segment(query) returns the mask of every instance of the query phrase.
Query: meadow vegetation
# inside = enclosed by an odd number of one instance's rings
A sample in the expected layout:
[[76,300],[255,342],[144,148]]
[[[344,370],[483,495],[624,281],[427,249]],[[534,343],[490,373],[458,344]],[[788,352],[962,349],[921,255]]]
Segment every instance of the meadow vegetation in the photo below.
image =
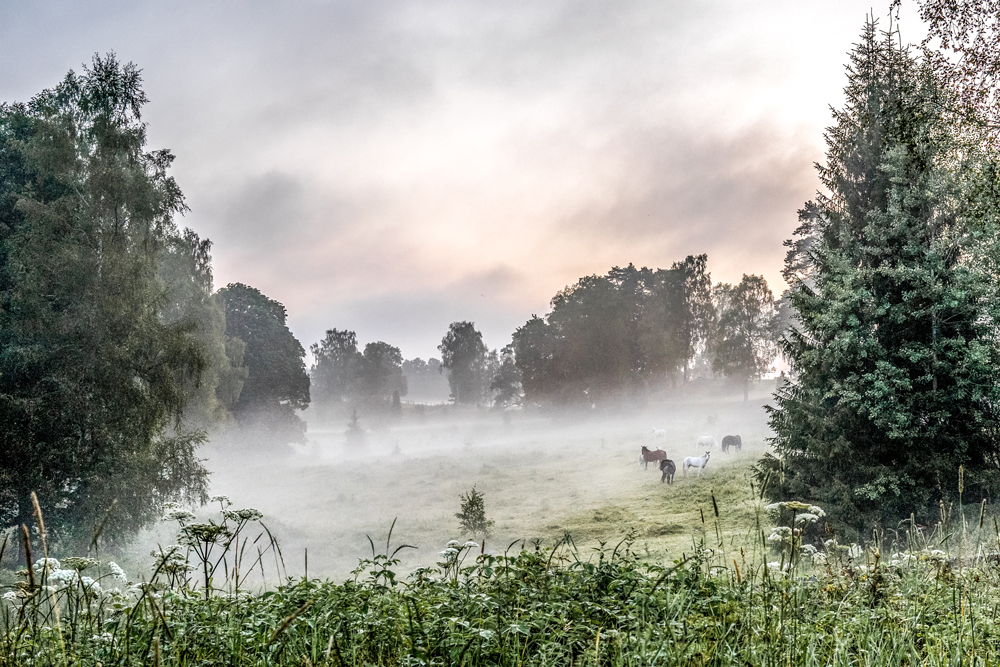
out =
[[[821,508],[795,503],[767,505],[758,492],[742,486],[754,457],[747,456],[706,477],[650,488],[690,511],[650,523],[666,532],[665,536],[640,533],[655,504],[627,509],[628,497],[560,518],[560,528],[578,526],[591,532],[578,541],[571,532],[488,547],[481,542],[453,540],[419,551],[419,567],[406,567],[400,559],[411,552],[391,526],[384,540],[366,541],[367,551],[346,578],[326,579],[287,573],[294,555],[279,546],[259,511],[235,509],[225,497],[209,515],[174,510],[166,518],[176,544],[155,548],[147,571],[130,577],[115,563],[87,558],[32,556],[33,568],[5,574],[6,591],[0,604],[0,665],[540,665],[544,664],[673,665],[989,665],[1000,647],[996,597],[1000,590],[1000,530],[985,505],[943,508],[939,522],[929,527],[908,522],[859,544],[842,543],[828,533]],[[678,539],[668,555],[649,546],[659,538]],[[632,479],[647,475],[632,462]]]

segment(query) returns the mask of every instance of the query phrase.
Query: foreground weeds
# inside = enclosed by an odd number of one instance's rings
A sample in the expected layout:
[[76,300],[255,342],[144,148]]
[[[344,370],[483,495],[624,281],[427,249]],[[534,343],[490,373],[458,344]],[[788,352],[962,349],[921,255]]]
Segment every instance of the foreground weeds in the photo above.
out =
[[351,579],[342,583],[283,577],[275,589],[250,588],[249,576],[265,576],[265,562],[280,572],[280,552],[253,510],[231,511],[224,501],[219,521],[198,524],[184,512],[173,516],[180,524],[179,544],[157,551],[152,579],[130,585],[117,565],[86,559],[38,559],[4,595],[0,615],[0,665],[124,665],[751,665],[991,665],[1000,653],[1000,630],[997,625],[1000,573],[995,558],[981,548],[977,557],[960,559],[916,541],[900,552],[828,543],[822,552],[797,542],[804,515],[815,517],[819,508],[775,507],[793,513],[785,542],[780,527],[772,533],[769,558],[739,552],[726,554],[696,544],[691,554],[666,565],[640,560],[627,541],[582,554],[568,537],[550,549],[536,544],[493,555],[474,542],[448,544],[435,565],[399,578],[397,554],[390,546],[362,561]]

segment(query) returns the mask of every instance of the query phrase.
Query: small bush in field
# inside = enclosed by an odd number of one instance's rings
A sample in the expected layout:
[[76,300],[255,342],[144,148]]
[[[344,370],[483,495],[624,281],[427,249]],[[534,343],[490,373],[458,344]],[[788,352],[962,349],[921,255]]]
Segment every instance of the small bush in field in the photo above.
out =
[[461,511],[455,515],[460,521],[461,529],[475,536],[480,535],[484,537],[489,535],[495,522],[487,519],[483,495],[473,487],[468,493],[461,495]]

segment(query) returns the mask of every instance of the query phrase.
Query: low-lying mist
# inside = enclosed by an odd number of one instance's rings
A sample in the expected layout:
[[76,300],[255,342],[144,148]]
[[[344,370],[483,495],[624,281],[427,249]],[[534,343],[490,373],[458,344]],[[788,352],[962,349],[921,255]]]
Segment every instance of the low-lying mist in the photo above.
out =
[[[549,545],[569,531],[580,548],[623,537],[627,525],[650,526],[641,534],[659,550],[671,548],[658,535],[689,536],[694,526],[676,525],[677,517],[657,516],[649,501],[661,495],[683,493],[685,484],[710,486],[720,470],[737,465],[746,467],[765,450],[768,431],[764,409],[774,382],[765,380],[744,403],[741,391],[721,382],[697,382],[653,400],[645,406],[611,412],[582,409],[553,413],[479,411],[446,405],[428,406],[404,405],[402,415],[385,425],[365,432],[364,443],[347,444],[346,423],[321,428],[310,425],[305,445],[278,445],[265,452],[242,450],[235,444],[211,444],[202,452],[212,473],[211,493],[229,496],[234,508],[253,507],[264,513],[264,521],[280,541],[288,574],[302,576],[308,551],[308,575],[345,578],[362,558],[371,556],[370,535],[379,554],[384,551],[389,528],[395,520],[390,551],[402,543],[417,547],[399,551],[401,571],[435,564],[449,539],[468,540],[459,525],[460,495],[475,487],[485,498],[487,516],[496,522],[485,548],[494,553],[538,539]],[[702,478],[681,476],[681,459],[705,453],[695,442],[700,435],[713,435],[719,443],[726,434],[742,435],[743,452],[723,454],[717,445]],[[644,470],[637,464],[641,446],[661,447],[678,466],[674,486],[662,484],[656,463]],[[171,541],[172,524],[163,524],[143,534],[135,545],[139,554]],[[666,430],[666,438],[652,436],[653,428]],[[631,515],[645,505],[645,516]]]

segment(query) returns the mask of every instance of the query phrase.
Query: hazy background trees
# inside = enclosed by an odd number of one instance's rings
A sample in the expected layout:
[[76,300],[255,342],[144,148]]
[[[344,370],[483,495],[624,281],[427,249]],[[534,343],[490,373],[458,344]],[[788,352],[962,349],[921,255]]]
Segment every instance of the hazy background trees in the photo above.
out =
[[771,291],[762,276],[744,275],[738,285],[720,284],[714,289],[718,321],[718,325],[714,333],[712,366],[714,370],[734,380],[742,386],[745,400],[747,400],[749,385],[772,369],[777,353],[777,343],[781,333],[782,323]]
[[248,372],[234,410],[236,418],[246,435],[262,441],[305,442],[305,423],[296,413],[308,407],[310,400],[310,380],[305,368],[303,347],[287,327],[285,309],[282,304],[262,294],[258,289],[239,283],[231,283],[217,293],[224,306],[227,337],[244,342],[243,361]]
[[452,322],[438,349],[442,354],[441,367],[449,372],[448,380],[453,401],[459,405],[480,405],[487,399],[492,378],[491,358],[481,334],[471,321]]
[[370,414],[378,414],[399,403],[400,398],[408,393],[407,379],[403,372],[403,359],[399,348],[382,341],[367,343],[362,353],[358,351],[356,332],[334,329],[326,331],[324,339],[310,347],[314,360],[310,373],[316,390],[314,394],[317,418],[324,422],[339,421],[359,408]]
[[534,316],[514,333],[509,353],[519,373],[518,382],[527,402],[539,405],[617,404],[624,400],[642,402],[650,393],[689,380],[696,360],[703,360],[702,366],[732,379],[744,389],[770,369],[777,353],[776,343],[780,328],[773,297],[763,278],[749,275],[737,286],[722,285],[713,290],[705,254],[674,262],[669,269],[614,267],[604,276],[587,276],[556,294],[551,302],[552,310],[545,318]]

